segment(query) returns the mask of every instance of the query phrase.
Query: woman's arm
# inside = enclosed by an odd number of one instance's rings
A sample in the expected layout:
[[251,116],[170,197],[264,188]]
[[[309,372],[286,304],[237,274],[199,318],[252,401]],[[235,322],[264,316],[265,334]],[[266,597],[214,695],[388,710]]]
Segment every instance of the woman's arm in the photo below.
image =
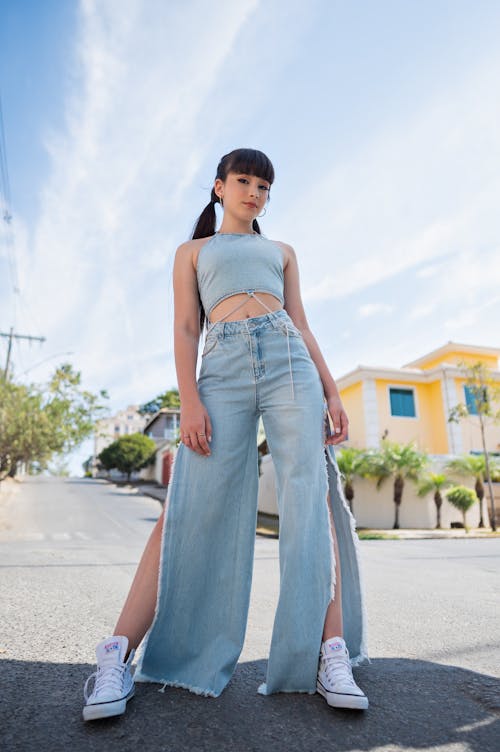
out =
[[173,270],[174,308],[174,352],[181,407],[180,430],[181,440],[188,436],[190,441],[185,443],[200,454],[210,455],[209,443],[212,430],[209,415],[200,399],[196,381],[196,367],[200,334],[199,313],[199,303],[196,273],[192,262],[193,246],[188,242],[180,245],[176,251]]
[[328,438],[326,444],[337,444],[347,439],[348,425],[348,419],[343,407],[337,387],[321,352],[318,344],[309,327],[301,298],[298,262],[293,247],[284,243],[280,244],[285,248],[287,259],[284,266],[284,286],[285,308],[296,326],[301,332],[306,345],[319,373],[328,407],[328,411],[332,419],[335,434]]

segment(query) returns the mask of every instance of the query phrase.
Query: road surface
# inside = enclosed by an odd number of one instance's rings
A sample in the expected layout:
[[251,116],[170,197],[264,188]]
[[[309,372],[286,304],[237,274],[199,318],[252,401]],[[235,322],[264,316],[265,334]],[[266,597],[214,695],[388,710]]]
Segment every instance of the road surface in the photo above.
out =
[[118,487],[101,480],[32,478],[18,484],[7,502],[0,494],[0,749],[4,752],[24,751],[137,750],[213,750],[218,752],[360,750],[386,752],[432,748],[433,752],[497,752],[500,748],[500,542],[496,540],[382,540],[360,541],[368,618],[368,647],[372,664],[354,669],[354,676],[369,698],[369,711],[331,710],[320,695],[280,694],[264,697],[256,693],[264,677],[279,584],[278,540],[257,537],[250,612],[244,648],[234,677],[219,698],[205,698],[175,687],[159,693],[159,684],[139,684],[124,717],[84,724],[81,719],[83,682],[95,668],[95,644],[112,631],[145,543],[162,506],[132,489]]

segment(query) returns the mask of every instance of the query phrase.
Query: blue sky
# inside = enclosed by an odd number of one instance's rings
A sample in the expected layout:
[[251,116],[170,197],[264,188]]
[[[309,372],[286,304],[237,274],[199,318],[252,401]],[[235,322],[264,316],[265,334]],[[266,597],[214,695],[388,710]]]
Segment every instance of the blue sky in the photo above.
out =
[[[292,244],[298,254],[303,297],[310,325],[336,379],[360,364],[400,366],[449,341],[499,346],[500,282],[498,207],[500,203],[500,6],[497,1],[412,0],[273,2],[249,1],[67,0],[3,0],[0,9],[0,81],[12,203],[15,262],[20,291],[15,294],[3,226],[0,247],[0,329],[47,337],[43,346],[14,343],[13,364],[17,376],[43,382],[59,362],[68,359],[81,371],[86,388],[109,390],[112,410],[144,401],[175,384],[172,333],[172,260],[176,247],[189,237],[194,222],[207,201],[221,154],[243,145],[264,150],[277,170],[270,205],[261,226],[266,236]],[[73,469],[89,451],[87,444],[73,461]],[[0,362],[5,360],[6,340],[1,339]]]

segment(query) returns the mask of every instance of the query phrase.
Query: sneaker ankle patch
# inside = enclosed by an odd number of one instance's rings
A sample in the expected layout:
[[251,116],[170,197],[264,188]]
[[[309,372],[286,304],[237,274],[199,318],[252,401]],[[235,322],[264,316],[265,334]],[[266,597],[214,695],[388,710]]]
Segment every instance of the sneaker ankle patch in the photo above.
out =
[[114,641],[104,645],[104,650],[106,654],[109,654],[120,649],[120,646],[118,641]]
[[334,640],[336,641],[326,642],[325,645],[325,649],[327,653],[336,653],[344,650],[344,643],[339,640]]

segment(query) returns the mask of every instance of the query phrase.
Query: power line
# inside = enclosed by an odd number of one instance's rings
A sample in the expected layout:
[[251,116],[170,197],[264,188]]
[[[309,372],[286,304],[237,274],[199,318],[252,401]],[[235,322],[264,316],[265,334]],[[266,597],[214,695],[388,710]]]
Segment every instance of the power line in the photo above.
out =
[[0,208],[4,225],[4,232],[6,244],[8,261],[13,290],[15,294],[20,294],[19,285],[15,254],[14,234],[12,226],[11,197],[10,185],[7,161],[7,156],[1,97],[0,94]]
[[13,339],[19,340],[23,340],[36,341],[44,342],[46,338],[37,336],[17,334],[13,332],[13,328],[12,326],[9,333],[0,332],[0,337],[5,337],[9,339],[8,345],[6,363],[4,372],[3,376],[4,380],[7,380],[9,367],[12,344]]

